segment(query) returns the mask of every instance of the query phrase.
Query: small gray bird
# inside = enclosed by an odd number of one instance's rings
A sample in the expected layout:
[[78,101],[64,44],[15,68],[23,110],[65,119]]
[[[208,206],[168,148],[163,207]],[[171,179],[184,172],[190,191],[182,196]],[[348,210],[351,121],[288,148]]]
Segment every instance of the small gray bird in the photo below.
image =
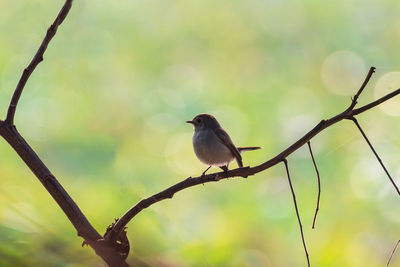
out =
[[235,159],[239,167],[243,167],[241,152],[260,149],[262,147],[236,147],[227,133],[220,125],[214,116],[207,114],[199,114],[190,121],[185,121],[188,123],[193,124],[194,128],[193,143],[194,151],[198,159],[203,163],[209,166],[203,173],[203,177],[211,166],[217,166],[227,172],[229,163]]

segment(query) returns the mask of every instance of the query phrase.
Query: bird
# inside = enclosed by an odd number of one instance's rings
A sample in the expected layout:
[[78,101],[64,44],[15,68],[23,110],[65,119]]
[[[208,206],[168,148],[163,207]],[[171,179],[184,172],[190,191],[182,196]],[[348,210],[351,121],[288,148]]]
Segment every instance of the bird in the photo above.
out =
[[198,159],[208,167],[202,174],[202,178],[208,170],[213,166],[219,167],[225,172],[227,172],[229,163],[235,159],[239,167],[243,167],[241,153],[245,151],[249,151],[261,149],[261,147],[236,147],[228,134],[221,126],[215,117],[209,114],[200,114],[185,122],[194,125],[194,134],[192,140],[194,151]]

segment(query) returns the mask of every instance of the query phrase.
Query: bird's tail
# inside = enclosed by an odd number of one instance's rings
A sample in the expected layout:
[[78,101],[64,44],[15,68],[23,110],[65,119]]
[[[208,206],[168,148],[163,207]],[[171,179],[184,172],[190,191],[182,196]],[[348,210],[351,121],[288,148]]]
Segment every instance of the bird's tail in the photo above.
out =
[[238,151],[241,153],[247,151],[249,151],[261,149],[261,147],[237,147]]

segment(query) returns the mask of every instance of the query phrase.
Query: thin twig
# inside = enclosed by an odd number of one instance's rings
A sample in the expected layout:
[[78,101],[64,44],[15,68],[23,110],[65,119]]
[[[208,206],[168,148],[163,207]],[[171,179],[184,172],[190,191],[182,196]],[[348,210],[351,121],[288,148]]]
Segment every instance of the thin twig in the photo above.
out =
[[140,212],[146,208],[156,203],[165,199],[172,198],[177,192],[196,185],[211,182],[216,182],[222,179],[233,177],[247,177],[258,173],[270,168],[281,162],[285,158],[304,145],[319,133],[332,125],[337,123],[345,119],[350,119],[355,116],[369,110],[382,103],[400,94],[400,88],[374,101],[359,108],[350,110],[348,109],[334,116],[329,119],[320,121],[317,125],[297,141],[282,151],[282,152],[261,164],[253,167],[244,167],[230,170],[227,172],[223,172],[213,173],[202,176],[194,177],[190,177],[157,193],[147,198],[143,199],[130,208],[115,224],[113,228],[105,238],[111,241],[115,241],[119,235],[129,222]]
[[67,15],[72,5],[72,0],[66,0],[66,1],[53,23],[48,29],[46,34],[40,46],[35,55],[28,66],[25,68],[13,94],[8,110],[7,116],[5,122],[9,124],[14,124],[14,117],[17,105],[23,90],[27,81],[32,73],[40,62],[43,61],[43,56],[46,50],[49,43],[56,33],[59,25],[63,22]]
[[310,267],[309,255],[307,249],[304,237],[302,225],[298,209],[297,204],[295,193],[293,187],[290,176],[289,171],[288,164],[286,159],[283,160],[283,161],[285,165],[287,176],[290,187],[296,213],[301,234],[302,241],[306,256],[308,266]]
[[377,153],[367,137],[359,124],[356,118],[352,117],[354,118],[351,118],[359,130],[369,146],[376,157],[378,161],[382,167],[393,185],[399,196],[400,196],[400,191],[398,187],[393,179],[386,168],[381,159]]
[[315,225],[317,214],[319,210],[320,199],[321,189],[320,176],[317,165],[316,164],[313,154],[311,146],[310,141],[307,142],[310,153],[313,163],[317,175],[318,187],[318,193],[316,209],[314,215],[312,227],[313,230],[315,227]]
[[357,103],[358,98],[368,83],[371,77],[375,71],[375,67],[370,67],[369,71],[363,83],[353,98],[351,103],[348,109],[350,110],[354,108]]
[[392,98],[400,93],[400,88],[399,88],[390,93],[372,102],[357,109],[354,109],[352,113],[351,111],[351,116],[355,116],[368,110]]
[[388,267],[396,250],[400,242],[400,241],[399,239],[395,246],[391,253],[391,254],[386,265],[386,267]]

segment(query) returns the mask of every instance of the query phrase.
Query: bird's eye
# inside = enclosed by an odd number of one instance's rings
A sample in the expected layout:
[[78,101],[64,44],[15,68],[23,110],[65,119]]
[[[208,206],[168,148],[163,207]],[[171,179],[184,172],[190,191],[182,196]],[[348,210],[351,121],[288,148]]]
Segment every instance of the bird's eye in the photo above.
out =
[[197,123],[201,123],[201,119],[199,117],[196,121]]

